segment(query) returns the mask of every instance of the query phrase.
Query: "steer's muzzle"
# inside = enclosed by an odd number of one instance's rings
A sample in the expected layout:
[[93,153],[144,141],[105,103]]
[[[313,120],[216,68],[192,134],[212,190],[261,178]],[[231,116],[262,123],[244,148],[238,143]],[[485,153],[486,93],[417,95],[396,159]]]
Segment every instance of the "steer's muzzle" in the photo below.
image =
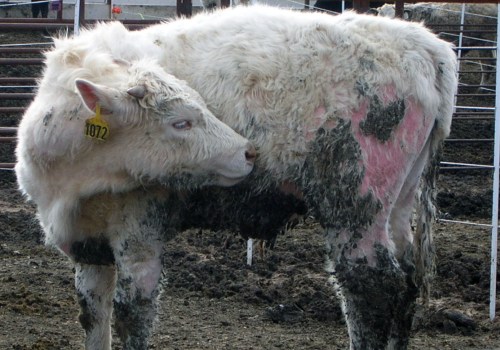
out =
[[218,175],[218,184],[222,186],[232,186],[243,180],[253,169],[257,153],[255,147],[248,141],[244,146],[229,156],[223,157],[214,162],[215,170]]

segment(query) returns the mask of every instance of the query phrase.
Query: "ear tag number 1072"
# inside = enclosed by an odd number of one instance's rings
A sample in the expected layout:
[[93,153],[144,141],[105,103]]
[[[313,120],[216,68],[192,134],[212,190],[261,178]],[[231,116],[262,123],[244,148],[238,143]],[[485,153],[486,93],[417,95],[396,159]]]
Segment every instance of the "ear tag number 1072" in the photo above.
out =
[[109,133],[109,127],[107,122],[101,118],[101,112],[100,105],[96,104],[95,116],[87,120],[86,119],[85,130],[84,132],[87,137],[98,140],[103,141],[107,140]]

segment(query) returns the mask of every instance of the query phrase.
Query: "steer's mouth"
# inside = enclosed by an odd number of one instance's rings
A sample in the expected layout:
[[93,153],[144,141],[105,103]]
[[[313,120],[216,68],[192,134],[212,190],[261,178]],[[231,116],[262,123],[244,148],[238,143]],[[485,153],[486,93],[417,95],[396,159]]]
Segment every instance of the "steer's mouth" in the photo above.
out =
[[243,180],[247,177],[247,175],[238,177],[229,177],[222,175],[219,174],[217,178],[218,185],[224,187],[229,187],[237,184]]
[[212,169],[214,169],[217,177],[217,185],[227,187],[232,186],[240,182],[253,171],[256,155],[255,149],[249,142],[245,151],[244,152],[244,157],[242,157],[241,150],[228,157],[221,157],[211,164]]

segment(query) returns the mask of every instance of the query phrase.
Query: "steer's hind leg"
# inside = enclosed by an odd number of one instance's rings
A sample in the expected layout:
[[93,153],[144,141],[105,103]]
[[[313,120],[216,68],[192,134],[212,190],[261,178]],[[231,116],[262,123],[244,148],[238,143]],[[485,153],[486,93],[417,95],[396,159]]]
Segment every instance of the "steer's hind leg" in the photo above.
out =
[[131,349],[138,350],[147,348],[156,314],[159,291],[158,285],[161,273],[161,260],[162,244],[159,240],[144,236],[142,238],[134,237],[117,242],[115,249],[118,272],[117,290],[114,302],[115,322],[115,329],[123,344],[123,349]]
[[[430,290],[430,280],[432,276],[434,265],[434,251],[431,228],[434,217],[433,195],[437,170],[437,158],[429,162],[430,144],[427,143],[409,174],[398,197],[390,216],[391,232],[396,245],[396,255],[402,269],[406,273],[407,288],[401,295],[399,311],[395,316],[390,341],[394,349],[406,348],[413,319],[416,299],[420,291],[424,304],[428,301]],[[416,206],[416,226],[413,233],[410,224]],[[414,205],[418,193],[419,195],[418,205]],[[419,184],[421,191],[417,191]]]
[[[407,286],[406,277],[395,257],[390,246],[384,245],[387,239],[374,242],[365,242],[354,237],[360,237],[359,233],[340,232],[330,228],[327,232],[327,242],[330,249],[328,255],[332,264],[330,271],[339,296],[341,301],[348,328],[352,350],[391,349],[389,342],[394,317],[403,310],[399,310],[401,296],[405,293]],[[344,242],[348,236],[350,242]]]
[[415,263],[415,254],[410,222],[414,205],[414,200],[421,173],[428,157],[427,146],[415,163],[401,187],[400,191],[395,191],[394,206],[381,206],[379,213],[374,215],[372,223],[366,227],[359,226],[354,230],[341,230],[327,229],[328,255],[332,264],[331,272],[342,302],[350,336],[352,349],[406,349],[409,339],[412,321],[419,289]]
[[407,180],[396,202],[391,215],[390,221],[392,237],[396,245],[396,257],[400,266],[406,282],[405,286],[398,293],[398,298],[395,306],[396,312],[393,318],[393,324],[389,341],[389,348],[394,349],[405,349],[408,344],[413,318],[415,311],[415,304],[419,289],[416,278],[415,254],[413,244],[413,239],[411,229],[411,223],[418,179],[419,178]]

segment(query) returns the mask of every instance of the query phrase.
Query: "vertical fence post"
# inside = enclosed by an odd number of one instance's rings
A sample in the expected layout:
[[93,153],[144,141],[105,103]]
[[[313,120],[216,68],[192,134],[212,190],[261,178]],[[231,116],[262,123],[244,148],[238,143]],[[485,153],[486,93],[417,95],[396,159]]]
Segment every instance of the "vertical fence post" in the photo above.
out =
[[247,241],[247,265],[251,266],[252,265],[253,255],[253,239],[249,238]]
[[462,54],[463,40],[463,35],[465,20],[465,3],[463,3],[461,9],[460,29],[459,36],[458,48],[459,47],[457,54],[459,59],[461,58]]
[[[465,20],[465,3],[463,3],[461,9],[460,21],[460,25],[458,42],[457,59],[458,57],[457,73],[458,75],[461,68],[462,63],[461,59],[462,55],[463,40],[463,36]],[[458,93],[455,97],[455,106],[457,105],[458,97]]]
[[74,34],[75,36],[79,35],[80,23],[80,1],[83,1],[81,0],[77,0],[75,1],[74,16]]
[[[497,253],[498,241],[498,217],[499,195],[500,156],[500,94],[497,87],[495,94],[495,127],[494,150],[494,172],[493,187],[492,210],[492,222],[491,245],[491,258],[490,281],[490,303],[489,312],[490,320],[493,321],[495,317],[496,301]],[[498,33],[500,33],[500,7],[499,5],[497,16],[497,32],[496,77],[496,83],[500,82],[500,60],[500,56],[498,53]]]

